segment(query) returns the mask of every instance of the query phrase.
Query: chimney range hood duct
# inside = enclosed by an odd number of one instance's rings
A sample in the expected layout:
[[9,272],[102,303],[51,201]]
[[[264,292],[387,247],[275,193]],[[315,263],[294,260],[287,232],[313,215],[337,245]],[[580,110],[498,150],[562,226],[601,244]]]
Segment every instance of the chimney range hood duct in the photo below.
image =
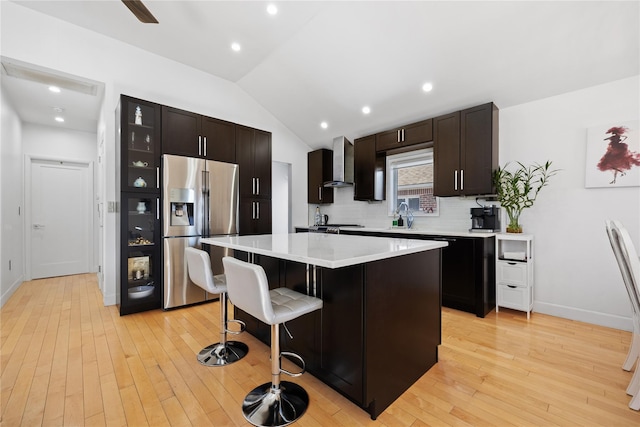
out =
[[352,143],[343,136],[334,138],[333,143],[333,179],[330,181],[324,182],[324,187],[340,187],[353,186],[354,174],[354,147]]

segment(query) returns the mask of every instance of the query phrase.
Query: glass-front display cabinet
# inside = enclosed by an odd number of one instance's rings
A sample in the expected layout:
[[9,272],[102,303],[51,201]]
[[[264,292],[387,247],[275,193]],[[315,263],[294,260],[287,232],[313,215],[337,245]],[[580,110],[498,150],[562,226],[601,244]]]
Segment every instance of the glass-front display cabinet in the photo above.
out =
[[117,298],[121,315],[144,311],[161,307],[161,251],[159,205],[160,201],[159,177],[160,173],[160,105],[122,95],[120,100],[119,109],[116,119],[120,135],[120,232],[120,284],[117,288]]

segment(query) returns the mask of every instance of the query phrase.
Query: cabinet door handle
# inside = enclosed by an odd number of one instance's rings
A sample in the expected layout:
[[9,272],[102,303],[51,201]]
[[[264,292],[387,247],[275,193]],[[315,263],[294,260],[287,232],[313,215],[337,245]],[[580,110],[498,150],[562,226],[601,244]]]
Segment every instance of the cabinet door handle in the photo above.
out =
[[252,219],[255,219],[255,202],[252,202]]
[[460,189],[463,190],[464,190],[464,170],[461,170],[460,172],[461,178],[461,182]]
[[401,141],[400,136],[400,129],[398,129],[397,132],[397,142],[399,143]]
[[454,172],[454,190],[458,190],[457,182],[458,180],[458,172],[456,169]]
[[507,264],[512,265],[517,265],[517,263],[515,262],[507,262]]
[[254,219],[259,220],[260,218],[260,204],[259,202],[255,202],[256,204],[256,218]]
[[159,167],[156,167],[156,188],[159,188],[160,186],[160,182]]
[[260,177],[256,178],[256,195],[259,195],[260,193],[260,183],[259,178]]
[[320,185],[318,188],[319,195],[318,193],[319,198],[320,202],[322,199],[322,188]]
[[514,289],[512,288],[517,288],[517,286],[513,285],[507,285],[508,287]]
[[204,140],[204,155],[206,158],[207,154],[207,138],[205,135]]
[[156,219],[159,220],[160,218],[160,213],[159,198],[156,198]]
[[252,178],[252,195],[255,195],[255,178]]
[[401,136],[401,141],[404,142],[405,140],[405,129],[402,129]]
[[202,137],[200,136],[198,136],[198,155],[201,156],[202,154]]

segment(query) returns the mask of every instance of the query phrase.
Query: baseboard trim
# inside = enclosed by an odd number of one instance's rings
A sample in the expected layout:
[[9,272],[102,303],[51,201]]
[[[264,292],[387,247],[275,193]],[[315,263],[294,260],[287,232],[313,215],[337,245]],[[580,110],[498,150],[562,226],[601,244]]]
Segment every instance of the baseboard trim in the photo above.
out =
[[536,301],[534,305],[534,311],[540,313],[582,322],[628,331],[633,331],[633,323],[631,318],[587,310],[555,304],[540,302]]
[[21,276],[13,283],[5,293],[0,296],[0,307],[3,307],[4,305],[23,282],[24,281],[22,276]]

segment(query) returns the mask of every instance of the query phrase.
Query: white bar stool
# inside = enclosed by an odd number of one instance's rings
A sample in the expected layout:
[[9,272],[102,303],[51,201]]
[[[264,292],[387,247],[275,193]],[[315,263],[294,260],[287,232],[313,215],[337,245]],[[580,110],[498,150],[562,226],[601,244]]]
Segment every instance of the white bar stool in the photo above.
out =
[[[241,320],[227,320],[227,288],[225,274],[213,276],[211,267],[209,253],[189,246],[185,251],[187,262],[187,268],[190,279],[197,285],[207,292],[220,295],[220,342],[208,346],[202,349],[197,356],[198,361],[202,364],[208,366],[224,366],[235,362],[243,358],[248,352],[248,348],[246,344],[238,341],[227,341],[226,334],[238,334],[244,331],[246,326]],[[228,322],[235,322],[241,325],[240,331],[232,331],[227,328]]]
[[[309,399],[307,392],[297,384],[280,380],[280,372],[293,376],[301,376],[305,370],[304,360],[296,353],[280,352],[279,331],[280,324],[322,308],[322,300],[285,288],[269,290],[266,274],[261,266],[241,261],[231,257],[224,257],[223,262],[229,295],[235,306],[271,326],[271,381],[255,388],[244,399],[242,408],[245,418],[252,424],[258,426],[284,426],[294,422],[301,417],[308,407]],[[295,357],[302,362],[302,372],[292,373],[281,368],[280,358],[282,354]]]

